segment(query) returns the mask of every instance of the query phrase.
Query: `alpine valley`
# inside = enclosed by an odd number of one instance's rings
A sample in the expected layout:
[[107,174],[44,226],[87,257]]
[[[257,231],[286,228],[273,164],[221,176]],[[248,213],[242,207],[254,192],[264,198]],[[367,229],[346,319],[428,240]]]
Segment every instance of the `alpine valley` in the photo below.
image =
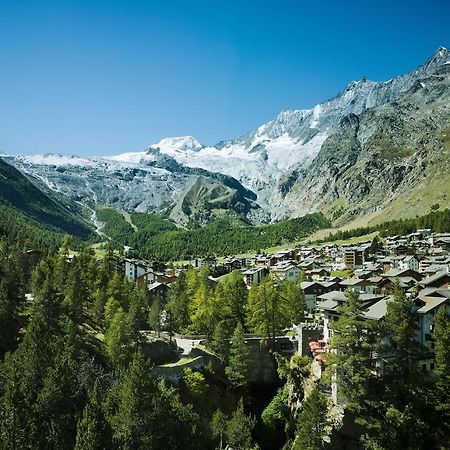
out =
[[321,212],[335,225],[358,223],[366,225],[401,217],[410,217],[429,212],[431,204],[443,209],[450,205],[450,51],[442,47],[423,65],[408,73],[383,82],[370,81],[365,78],[350,83],[341,93],[311,109],[283,111],[274,119],[243,136],[206,147],[190,136],[164,139],[143,151],[107,157],[80,157],[54,154],[1,157],[20,171],[48,195],[56,195],[85,209],[92,222],[96,223],[95,208],[105,206],[130,213],[162,212],[179,225],[204,224],[216,218],[235,216],[250,224],[261,224],[299,217],[312,212]]

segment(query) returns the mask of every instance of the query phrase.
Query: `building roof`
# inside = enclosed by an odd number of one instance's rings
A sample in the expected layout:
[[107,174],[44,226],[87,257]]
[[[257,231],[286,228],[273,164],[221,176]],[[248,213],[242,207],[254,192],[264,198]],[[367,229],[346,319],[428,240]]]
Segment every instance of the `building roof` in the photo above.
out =
[[166,286],[164,287],[169,288],[169,286],[163,283],[157,282],[155,282],[151,284],[148,288],[149,291],[159,288],[161,286]]
[[352,278],[350,279],[346,279],[342,280],[339,284],[342,286],[355,286],[362,283],[366,283],[368,281],[365,279],[356,278]]
[[318,302],[316,306],[318,309],[327,310],[335,310],[339,303],[333,300],[329,299],[321,302]]
[[279,263],[276,265],[272,266],[271,270],[274,271],[285,271],[292,270],[294,269],[299,270],[298,267],[292,264],[287,263]]
[[346,299],[345,293],[341,291],[333,291],[318,296],[317,298],[320,299],[327,301],[329,300],[336,301],[345,301]]
[[450,278],[450,274],[445,270],[441,270],[443,271],[439,272],[432,276],[428,277],[424,279],[419,283],[423,285],[423,286],[427,286],[442,278],[446,276],[449,276]]
[[440,306],[449,300],[447,299],[449,298],[437,297],[421,297],[420,300],[426,303],[425,304],[425,305],[418,309],[416,313],[422,314],[426,314],[430,311]]
[[369,319],[375,320],[379,320],[384,317],[387,311],[387,304],[392,300],[392,296],[388,296],[381,298],[377,301],[368,307],[366,311],[364,312],[364,316]]

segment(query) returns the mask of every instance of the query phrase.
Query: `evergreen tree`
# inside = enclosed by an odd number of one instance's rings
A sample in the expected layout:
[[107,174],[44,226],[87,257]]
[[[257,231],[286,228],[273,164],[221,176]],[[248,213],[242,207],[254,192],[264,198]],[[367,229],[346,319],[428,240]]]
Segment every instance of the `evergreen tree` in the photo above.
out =
[[443,431],[442,445],[450,448],[450,319],[445,305],[439,308],[434,318],[434,329],[433,336],[435,344],[435,356],[437,380],[436,384],[437,390],[437,404],[436,409],[440,412],[441,418],[441,428]]
[[390,361],[385,369],[390,371],[397,377],[410,377],[412,373],[417,367],[417,360],[420,350],[420,346],[417,339],[418,325],[412,310],[413,306],[413,300],[407,297],[397,281],[394,288],[392,301],[388,302],[382,328],[382,334],[385,343],[382,349],[386,359]]
[[224,436],[226,432],[227,428],[227,417],[219,408],[213,415],[211,421],[211,426],[212,434],[214,438],[219,438],[219,450],[223,450],[223,444]]
[[247,302],[248,296],[248,291],[240,271],[235,270],[230,274],[229,274],[224,282],[219,283],[217,296],[216,299],[217,307],[220,308],[222,319],[227,325],[229,335],[235,329],[238,323],[245,324]]
[[305,296],[303,291],[300,286],[294,283],[286,281],[280,286],[280,295],[284,297],[286,304],[289,309],[289,319],[292,324],[298,324],[304,321],[305,316],[306,306]]
[[141,450],[165,448],[176,449],[198,449],[198,417],[193,413],[191,408],[183,405],[173,391],[157,381],[152,375],[150,366],[146,358],[141,352],[136,352],[117,392],[117,412],[110,418],[114,430],[113,439],[118,448],[125,450]]
[[250,327],[254,332],[262,335],[268,340],[269,344],[272,348],[277,334],[290,324],[290,316],[289,305],[285,296],[280,295],[280,288],[269,275],[264,278],[259,286],[252,286],[249,295],[249,301],[248,320]]
[[209,346],[214,353],[220,358],[222,362],[226,361],[228,354],[230,345],[229,344],[228,325],[223,321],[219,321],[215,326],[211,341]]
[[152,300],[148,315],[148,323],[151,328],[157,332],[158,337],[160,336],[162,324],[162,315],[163,311],[162,306],[161,297],[158,293]]
[[231,341],[231,345],[228,365],[225,369],[225,372],[229,380],[234,386],[243,387],[248,383],[249,373],[249,367],[250,351],[245,343],[245,336],[243,330],[242,324],[239,322],[234,331]]
[[339,308],[340,315],[338,320],[332,324],[333,334],[331,342],[331,348],[336,349],[332,359],[333,365],[331,370],[335,370],[338,387],[348,402],[348,407],[357,413],[363,408],[369,381],[373,376],[375,362],[372,354],[376,338],[373,322],[363,317],[364,309],[359,294],[349,288],[346,292],[346,306]]
[[3,246],[0,246],[0,363],[6,352],[13,351],[16,347],[18,342],[20,326],[21,324],[19,315],[23,308],[24,304],[24,272],[23,263],[20,257],[20,249],[14,246],[10,254]]
[[105,352],[111,360],[114,366],[118,368],[122,368],[127,366],[131,358],[134,346],[132,332],[131,328],[128,323],[127,316],[120,306],[105,334]]
[[181,273],[177,280],[172,283],[168,299],[167,307],[167,311],[170,317],[170,321],[172,325],[172,331],[183,332],[188,327],[190,322],[189,315],[189,301],[186,276],[185,272],[181,272]]
[[245,414],[242,397],[241,398],[236,409],[228,422],[226,432],[226,441],[231,447],[244,450],[250,450],[253,446],[252,431],[257,421],[252,417]]
[[325,447],[323,439],[326,426],[329,424],[328,413],[328,402],[326,397],[316,387],[307,398],[303,402],[301,411],[298,417],[296,437],[293,445],[292,450],[319,450]]
[[37,398],[35,405],[37,415],[35,424],[37,428],[37,435],[39,439],[39,448],[65,449],[73,450],[76,433],[76,421],[78,412],[82,409],[82,403],[83,399],[81,391],[78,387],[77,375],[80,364],[84,356],[82,351],[81,342],[76,333],[74,325],[70,320],[64,324],[64,334],[56,338],[53,347],[53,356],[50,360],[51,364],[42,381],[42,387]]
[[202,279],[192,299],[191,314],[190,318],[192,331],[197,333],[206,335],[207,341],[211,338],[214,328],[214,317],[215,309],[214,294],[211,290],[207,279]]
[[97,379],[89,395],[89,399],[84,408],[82,417],[78,420],[75,450],[106,450],[110,449],[112,445],[111,438],[111,431],[105,417],[104,411],[102,405],[102,395],[99,381]]

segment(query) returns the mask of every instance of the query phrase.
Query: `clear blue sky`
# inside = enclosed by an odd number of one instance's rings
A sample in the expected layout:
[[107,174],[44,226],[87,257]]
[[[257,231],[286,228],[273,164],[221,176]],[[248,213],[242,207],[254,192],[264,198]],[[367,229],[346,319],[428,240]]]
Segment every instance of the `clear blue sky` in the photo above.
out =
[[351,81],[364,75],[373,80],[385,80],[409,70],[422,63],[441,45],[450,47],[450,2],[446,0],[370,1],[232,0],[210,1],[56,0],[0,0],[0,152],[13,153],[59,152],[86,155],[105,155],[142,149],[166,136],[192,135],[207,145],[246,133],[270,119],[283,109],[310,107],[335,95]]

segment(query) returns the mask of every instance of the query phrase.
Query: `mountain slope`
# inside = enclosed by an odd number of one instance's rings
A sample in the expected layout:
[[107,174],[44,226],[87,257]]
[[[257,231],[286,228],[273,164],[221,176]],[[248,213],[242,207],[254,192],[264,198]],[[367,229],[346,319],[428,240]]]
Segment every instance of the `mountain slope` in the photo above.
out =
[[[247,134],[234,140],[220,143],[213,147],[204,147],[192,137],[186,137],[166,139],[149,147],[146,153],[141,153],[143,159],[157,150],[172,157],[181,164],[191,167],[200,167],[210,171],[223,173],[232,176],[258,195],[258,203],[275,219],[289,215],[289,207],[284,200],[284,196],[289,187],[290,180],[295,179],[300,171],[307,169],[319,152],[323,144],[343,118],[350,114],[359,115],[370,109],[398,100],[402,96],[419,80],[431,76],[450,59],[448,50],[441,46],[427,62],[413,71],[385,82],[374,82],[363,78],[359,81],[350,83],[345,90],[333,98],[308,110],[291,110],[281,112],[276,118]],[[126,160],[128,156],[122,155],[119,159]]]
[[326,212],[339,223],[345,223],[357,216],[379,210],[379,216],[385,219],[427,213],[433,203],[444,207],[450,206],[450,180],[448,170],[450,158],[450,64],[444,64],[431,76],[419,80],[396,101],[368,110],[360,115],[350,114],[344,118],[325,142],[311,166],[301,174],[284,201],[291,206],[291,215],[301,215],[308,211],[320,210]]
[[2,213],[0,219],[0,234],[9,234],[22,230],[23,238],[29,239],[31,234],[47,233],[52,243],[66,233],[85,240],[92,235],[92,228],[86,224],[83,220],[79,219],[81,208],[73,204],[69,207],[58,202],[40,190],[15,168],[8,164],[0,157],[0,207]]
[[[172,157],[155,150],[140,162],[123,162],[115,159],[91,158],[84,158],[51,154],[7,157],[7,160],[28,175],[34,177],[41,188],[52,190],[64,195],[73,201],[86,205],[94,212],[94,205],[103,205],[130,212],[169,212],[178,204],[183,201],[183,197],[189,192],[190,201],[194,203],[208,202],[210,211],[222,206],[206,200],[204,193],[198,192],[199,197],[195,199],[195,192],[190,189],[200,178],[205,183],[220,186],[224,193],[241,201],[228,203],[229,212],[244,219],[247,212],[259,206],[254,202],[256,195],[248,189],[244,188],[238,181],[226,175],[209,172],[203,169],[186,167],[180,164]],[[185,214],[179,215],[180,223],[186,223],[191,219],[196,221],[209,220],[209,215],[193,218]]]
[[[322,210],[340,224],[370,212],[390,217],[400,214],[424,213],[430,202],[448,205],[449,186],[438,182],[449,176],[440,169],[449,163],[447,109],[450,52],[441,46],[425,64],[410,72],[385,82],[373,82],[364,78],[350,84],[336,96],[311,109],[283,111],[277,117],[242,137],[210,147],[204,146],[191,136],[164,139],[141,152],[126,153],[106,158],[82,158],[57,155],[42,155],[11,157],[7,160],[37,180],[41,186],[57,191],[91,208],[97,203],[130,212],[163,212],[183,225],[192,222],[203,224],[215,218],[230,214],[253,223],[262,223],[300,216],[308,212]],[[411,193],[420,191],[420,201]]]

